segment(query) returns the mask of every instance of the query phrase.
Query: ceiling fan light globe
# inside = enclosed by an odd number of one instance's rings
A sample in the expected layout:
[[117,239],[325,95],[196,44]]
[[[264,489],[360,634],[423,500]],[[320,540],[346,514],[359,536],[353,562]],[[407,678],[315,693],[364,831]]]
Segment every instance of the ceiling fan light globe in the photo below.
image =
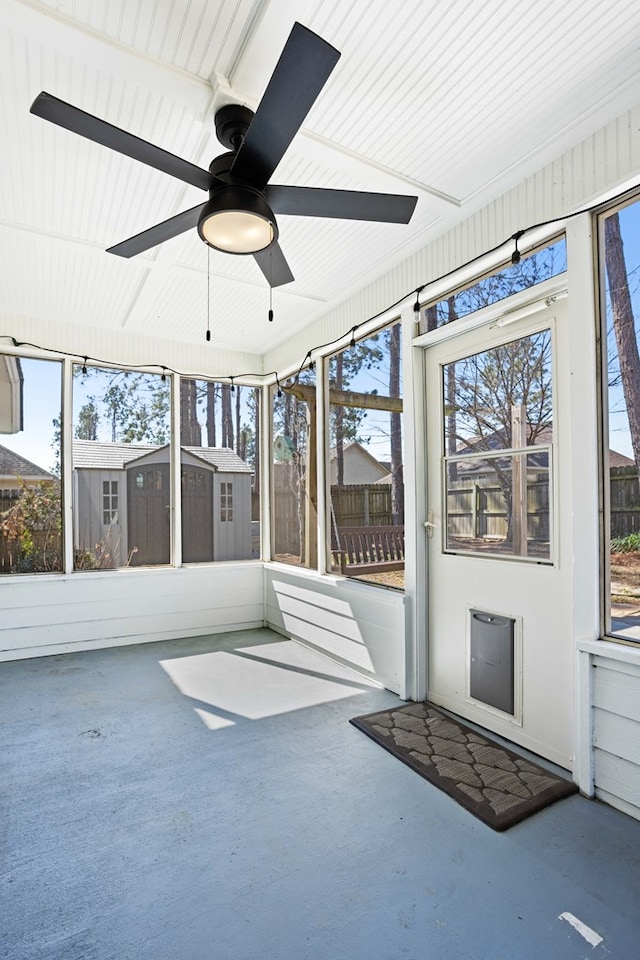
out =
[[274,216],[263,196],[251,190],[230,186],[216,192],[203,209],[198,224],[198,232],[203,241],[214,248],[225,252],[237,254],[253,254],[266,248],[277,238],[278,232]]
[[260,251],[272,243],[274,238],[273,224],[257,215],[243,211],[224,211],[209,215],[201,225],[200,234],[204,241],[214,248],[227,252],[241,254],[248,254]]

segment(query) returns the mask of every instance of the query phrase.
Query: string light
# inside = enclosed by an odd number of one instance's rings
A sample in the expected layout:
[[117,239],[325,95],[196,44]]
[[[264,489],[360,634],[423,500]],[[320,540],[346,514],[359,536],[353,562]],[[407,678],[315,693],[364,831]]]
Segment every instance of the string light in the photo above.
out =
[[162,367],[161,381],[164,382],[166,381],[166,367]]
[[416,300],[413,307],[414,313],[419,314],[421,309],[420,299],[420,295],[424,287],[419,287],[416,291]]
[[525,232],[524,230],[520,230],[513,234],[512,238],[514,242],[515,246],[511,259],[511,263],[515,265],[520,262],[521,258],[521,254],[518,248],[518,240],[523,236]]
[[230,383],[230,392],[233,393],[235,392],[234,378],[235,377],[231,376],[229,377]]
[[[508,238],[474,257],[402,296],[396,301],[351,329],[350,347],[356,346],[355,333],[364,323],[372,323],[380,317],[399,307],[415,292],[417,298],[412,309],[417,313],[421,309],[419,301],[420,294],[427,286],[442,282],[489,256],[497,253],[510,241],[516,245],[511,257],[511,264],[519,263],[522,257],[517,243],[526,233],[596,211],[600,208],[602,204],[594,204],[550,220],[540,221],[518,231]],[[87,373],[86,363],[90,360],[95,364],[135,371],[143,367],[161,369],[163,380],[167,371],[182,376],[214,380],[223,379],[216,375],[204,374],[197,375],[193,370],[187,373],[154,363],[146,364],[134,364],[120,363],[116,364],[112,361],[78,354],[19,340],[10,334],[0,335],[0,339],[9,340],[14,348],[26,347],[61,357],[68,357],[75,360],[84,359],[82,370],[83,374]],[[345,333],[332,340],[318,344],[308,351],[293,382],[297,381],[307,360],[311,358],[312,350],[322,351],[344,340]],[[278,396],[283,396],[277,373],[273,371],[269,374],[251,372],[234,375],[234,378],[262,379],[266,376],[274,376],[278,387]],[[612,205],[625,196],[626,190],[611,198]],[[272,306],[269,311],[269,320],[273,321],[273,311]],[[272,304],[272,289],[270,284],[270,304]],[[210,340],[210,329],[207,329],[207,340]],[[309,364],[309,369],[314,369],[313,360]]]

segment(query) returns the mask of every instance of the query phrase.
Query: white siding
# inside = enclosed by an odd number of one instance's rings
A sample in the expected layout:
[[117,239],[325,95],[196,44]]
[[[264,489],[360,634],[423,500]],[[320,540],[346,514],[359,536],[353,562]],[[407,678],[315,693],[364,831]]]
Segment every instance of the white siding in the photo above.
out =
[[[640,819],[640,652],[627,647],[627,658],[637,662],[626,662],[601,655],[594,657],[592,665],[593,675],[593,735],[595,790],[597,796]],[[613,645],[617,655],[624,655],[619,646]]]
[[334,658],[402,696],[405,696],[405,597],[399,593],[335,578],[268,565],[265,569],[265,618],[268,626]]
[[261,565],[250,563],[175,569],[80,573],[71,576],[13,577],[0,581],[0,660],[18,659],[94,648],[211,634],[263,625],[263,588]]
[[[75,474],[74,489],[77,495],[73,507],[74,513],[74,546],[83,551],[95,551],[96,545],[101,539],[105,542],[112,557],[114,566],[122,565],[126,556],[127,540],[126,531],[127,503],[126,474],[124,470],[116,471],[78,470]],[[103,485],[104,481],[118,483],[118,522],[106,526],[103,522]]]

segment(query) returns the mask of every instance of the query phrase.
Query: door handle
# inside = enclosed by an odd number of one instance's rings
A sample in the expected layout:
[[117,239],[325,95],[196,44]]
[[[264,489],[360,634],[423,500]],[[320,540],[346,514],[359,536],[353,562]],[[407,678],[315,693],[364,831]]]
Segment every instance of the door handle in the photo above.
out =
[[434,530],[437,528],[437,524],[433,522],[433,515],[431,511],[428,511],[427,516],[427,520],[424,521],[424,526],[427,531],[427,535],[429,538],[433,537]]

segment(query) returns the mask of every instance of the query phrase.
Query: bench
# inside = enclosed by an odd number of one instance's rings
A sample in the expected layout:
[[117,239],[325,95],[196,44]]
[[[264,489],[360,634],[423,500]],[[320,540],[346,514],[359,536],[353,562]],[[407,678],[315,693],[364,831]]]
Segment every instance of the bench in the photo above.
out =
[[352,575],[400,570],[404,569],[404,525],[388,525],[386,526],[351,527],[338,527],[332,537],[332,553],[333,561],[343,575]]

